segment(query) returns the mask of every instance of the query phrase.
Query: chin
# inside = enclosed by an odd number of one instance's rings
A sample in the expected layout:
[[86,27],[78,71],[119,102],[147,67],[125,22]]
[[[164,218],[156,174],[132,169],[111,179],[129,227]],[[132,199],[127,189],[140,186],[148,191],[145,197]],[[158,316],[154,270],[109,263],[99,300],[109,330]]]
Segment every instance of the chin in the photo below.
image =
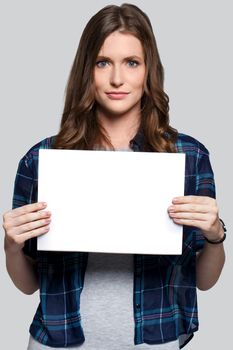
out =
[[128,110],[106,110],[106,113],[111,116],[114,116],[119,117],[123,116],[127,113],[128,113],[130,109],[126,109]]

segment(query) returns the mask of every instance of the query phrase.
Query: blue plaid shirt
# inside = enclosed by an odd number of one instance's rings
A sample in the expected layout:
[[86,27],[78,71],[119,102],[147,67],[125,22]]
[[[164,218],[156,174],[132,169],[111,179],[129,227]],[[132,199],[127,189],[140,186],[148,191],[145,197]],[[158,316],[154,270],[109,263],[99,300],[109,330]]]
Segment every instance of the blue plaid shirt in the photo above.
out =
[[[184,227],[182,255],[134,255],[134,278],[133,307],[135,324],[134,339],[135,345],[143,343],[152,344],[159,344],[180,338],[180,348],[184,346],[198,329],[198,319],[195,272],[196,258],[196,252],[203,247],[204,241],[201,231],[193,227]],[[65,347],[83,343],[85,330],[82,329],[80,310],[80,297],[83,287],[84,279],[88,258],[88,252],[55,252],[37,251],[36,246],[37,242],[36,237],[26,241],[23,250],[25,254],[37,260],[37,264],[40,288],[40,302],[30,328],[31,335],[38,341],[43,344],[54,347]],[[185,186],[185,195],[199,195],[215,197],[215,187],[212,169],[210,164],[208,151],[202,144],[190,136],[179,134],[176,144],[177,150],[186,154]],[[55,135],[43,140],[30,149],[20,161],[15,181],[13,200],[13,208],[19,207],[26,204],[37,202],[38,166],[38,152],[40,148],[52,148]],[[130,145],[133,151],[142,151],[143,133],[139,131],[135,137],[131,140]]]

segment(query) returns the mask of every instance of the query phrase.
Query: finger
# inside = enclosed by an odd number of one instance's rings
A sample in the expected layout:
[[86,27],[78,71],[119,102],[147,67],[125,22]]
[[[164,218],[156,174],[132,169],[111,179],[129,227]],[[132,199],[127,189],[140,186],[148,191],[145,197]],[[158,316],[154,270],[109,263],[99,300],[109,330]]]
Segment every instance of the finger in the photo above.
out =
[[43,202],[38,202],[36,203],[24,205],[18,208],[16,208],[8,212],[8,215],[13,218],[14,217],[15,217],[29,213],[44,209],[47,205],[47,203]]
[[197,220],[181,219],[175,218],[173,219],[174,223],[181,225],[188,226],[196,227],[202,229],[203,225],[204,222],[202,221]]
[[19,235],[36,229],[41,227],[49,225],[51,223],[51,219],[49,218],[45,219],[42,219],[30,222],[20,226],[15,227],[9,232],[11,235],[14,234]]
[[26,214],[21,215],[16,217],[12,219],[12,225],[16,227],[20,226],[24,224],[28,223],[42,219],[45,219],[50,217],[51,216],[51,212],[50,211],[46,211],[42,210],[44,211],[39,211]]
[[207,221],[209,215],[203,214],[203,213],[185,212],[177,212],[173,213],[174,212],[170,213],[169,212],[169,216],[173,219],[173,218],[176,219],[195,220],[202,221]]
[[175,212],[189,212],[204,213],[208,213],[209,211],[209,206],[205,205],[195,204],[175,204],[177,205],[173,205],[168,208],[168,212],[170,213]]
[[175,204],[208,204],[216,201],[213,198],[205,196],[195,196],[189,195],[191,196],[182,196],[173,198],[172,203]]
[[23,243],[27,240],[32,238],[40,236],[48,232],[50,228],[49,225],[47,226],[41,227],[31,231],[29,231],[23,234],[17,236],[17,242],[18,244]]

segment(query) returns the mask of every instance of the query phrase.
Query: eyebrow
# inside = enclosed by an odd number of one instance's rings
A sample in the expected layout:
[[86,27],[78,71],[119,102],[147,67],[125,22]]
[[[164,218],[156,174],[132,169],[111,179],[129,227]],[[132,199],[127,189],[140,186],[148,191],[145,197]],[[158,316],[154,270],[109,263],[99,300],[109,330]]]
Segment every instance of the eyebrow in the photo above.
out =
[[[130,55],[132,56],[124,57],[124,60],[130,60],[135,59],[142,60],[144,59],[136,55]],[[97,60],[107,60],[112,61],[112,60],[111,58],[107,56],[99,55],[98,57],[97,55]]]

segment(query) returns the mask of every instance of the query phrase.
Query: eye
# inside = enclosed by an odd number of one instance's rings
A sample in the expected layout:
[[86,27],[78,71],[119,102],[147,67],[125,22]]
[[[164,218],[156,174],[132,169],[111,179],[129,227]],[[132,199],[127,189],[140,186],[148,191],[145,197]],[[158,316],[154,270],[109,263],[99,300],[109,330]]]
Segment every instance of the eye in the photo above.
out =
[[130,67],[137,67],[139,63],[138,61],[134,60],[129,60],[128,63]]
[[107,65],[105,64],[109,61],[103,60],[99,61],[97,61],[96,64],[96,66],[100,68],[103,68]]

